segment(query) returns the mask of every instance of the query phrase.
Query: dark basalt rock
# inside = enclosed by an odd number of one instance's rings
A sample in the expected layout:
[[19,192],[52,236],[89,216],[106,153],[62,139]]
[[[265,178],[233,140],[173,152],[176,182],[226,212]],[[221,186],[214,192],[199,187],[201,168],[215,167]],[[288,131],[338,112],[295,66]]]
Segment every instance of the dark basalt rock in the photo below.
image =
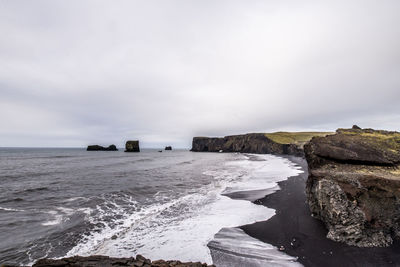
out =
[[107,147],[105,147],[98,145],[90,145],[87,147],[87,151],[118,151],[118,150],[115,145],[111,145]]
[[323,137],[314,137],[309,143],[304,146],[305,155],[309,168],[309,175],[306,188],[308,201],[312,215],[324,222],[329,231],[327,237],[333,240],[361,247],[388,246],[392,243],[393,239],[400,237],[400,172],[398,168],[400,161],[400,133],[368,129],[358,129],[354,127],[350,129],[338,129],[336,134]]
[[114,258],[106,256],[99,256],[94,256],[85,257],[77,256],[66,258],[54,260],[55,259],[42,259],[37,261],[32,267],[127,267],[125,266],[134,267],[168,267],[172,266],[179,267],[201,267],[216,266],[212,265],[208,265],[204,263],[196,262],[165,261],[163,260],[152,261],[138,254],[135,259],[134,257],[128,258]]
[[125,147],[125,152],[140,152],[139,143],[139,141],[137,140],[133,141],[127,141]]
[[262,133],[253,133],[249,134],[228,136],[221,138],[197,137],[193,137],[192,147],[191,151],[198,152],[239,152],[246,153],[269,154],[286,154],[299,156],[303,156],[303,149],[294,144],[280,144],[273,141],[267,137]]
[[389,165],[394,166],[400,163],[400,133],[385,131],[377,131],[370,129],[359,130],[357,129],[338,129],[336,134],[323,137],[316,137],[308,144],[310,153],[309,154],[309,165],[319,164],[323,164],[323,160],[331,160],[370,165]]
[[167,146],[166,145],[165,150],[172,150],[172,147],[171,146]]

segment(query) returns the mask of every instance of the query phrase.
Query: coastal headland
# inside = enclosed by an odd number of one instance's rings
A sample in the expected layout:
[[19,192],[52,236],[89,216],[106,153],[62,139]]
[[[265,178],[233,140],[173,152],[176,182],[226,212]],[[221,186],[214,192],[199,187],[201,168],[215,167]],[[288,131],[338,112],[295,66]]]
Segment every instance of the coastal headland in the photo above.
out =
[[192,143],[192,147],[191,151],[198,152],[238,152],[245,153],[268,154],[274,154],[304,156],[303,148],[304,144],[310,140],[315,136],[324,136],[331,133],[329,132],[276,132],[274,133],[252,133],[240,135],[236,135],[221,137],[194,137]]

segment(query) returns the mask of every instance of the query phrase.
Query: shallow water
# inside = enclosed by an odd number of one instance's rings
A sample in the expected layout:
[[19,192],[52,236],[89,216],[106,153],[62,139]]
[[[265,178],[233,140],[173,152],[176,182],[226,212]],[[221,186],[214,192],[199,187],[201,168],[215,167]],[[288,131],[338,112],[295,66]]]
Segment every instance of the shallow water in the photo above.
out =
[[[89,152],[79,149],[4,149],[0,150],[0,241],[0,262],[28,264],[39,258],[97,254],[113,256],[129,257],[139,253],[153,259],[176,259],[184,261],[200,261],[209,263],[213,261],[207,244],[244,251],[251,252],[253,244],[245,234],[239,235],[235,230],[225,231],[223,240],[213,236],[221,230],[267,219],[274,215],[274,210],[254,204],[247,200],[233,199],[227,196],[241,191],[268,189],[270,193],[277,189],[277,182],[299,173],[299,168],[286,159],[270,155],[257,155],[214,153],[195,153],[177,150],[160,153],[155,150],[144,150],[140,153],[108,152]],[[278,253],[276,257],[290,263],[295,259]],[[230,233],[235,239],[235,247],[229,244],[233,239],[225,238]]]

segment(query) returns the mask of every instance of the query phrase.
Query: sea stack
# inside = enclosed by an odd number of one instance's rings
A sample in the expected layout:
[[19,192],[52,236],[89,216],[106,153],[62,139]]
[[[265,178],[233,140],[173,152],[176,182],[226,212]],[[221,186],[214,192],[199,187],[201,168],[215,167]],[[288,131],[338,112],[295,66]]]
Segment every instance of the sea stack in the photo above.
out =
[[127,141],[125,147],[125,152],[140,152],[139,143],[138,139],[133,141]]
[[393,238],[400,238],[400,133],[380,130],[364,129],[355,126],[351,129],[338,129],[335,134],[324,137],[314,137],[309,143],[304,146],[305,156],[308,163],[309,173],[306,189],[308,203],[313,216],[323,221],[329,231],[327,235],[329,239],[360,247],[384,247],[392,244]]
[[166,145],[165,150],[172,150],[172,147],[171,146],[167,146]]
[[87,151],[118,151],[118,150],[115,145],[111,145],[107,147],[105,147],[98,145],[90,145],[87,147]]

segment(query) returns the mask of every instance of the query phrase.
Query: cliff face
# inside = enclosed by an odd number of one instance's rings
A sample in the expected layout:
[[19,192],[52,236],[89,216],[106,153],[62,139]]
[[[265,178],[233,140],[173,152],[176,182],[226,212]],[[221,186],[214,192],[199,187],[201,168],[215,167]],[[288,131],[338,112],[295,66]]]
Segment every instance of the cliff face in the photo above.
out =
[[361,247],[388,246],[392,243],[393,239],[400,237],[400,172],[398,168],[400,163],[400,132],[378,131],[370,129],[360,129],[354,126],[353,129],[339,129],[336,134],[323,137],[316,137],[304,146],[305,155],[309,168],[309,175],[306,188],[308,201],[312,215],[323,221],[329,230],[327,237],[333,240]]
[[140,152],[139,141],[137,140],[133,141],[127,141],[125,147],[125,152]]
[[270,154],[287,154],[299,156],[303,156],[303,150],[295,144],[280,144],[271,140],[271,139],[266,137],[264,133],[254,133],[250,134],[228,136],[221,138],[195,137],[193,138],[192,147],[191,151],[200,152],[218,152],[222,150],[224,152],[238,152],[247,153]]

